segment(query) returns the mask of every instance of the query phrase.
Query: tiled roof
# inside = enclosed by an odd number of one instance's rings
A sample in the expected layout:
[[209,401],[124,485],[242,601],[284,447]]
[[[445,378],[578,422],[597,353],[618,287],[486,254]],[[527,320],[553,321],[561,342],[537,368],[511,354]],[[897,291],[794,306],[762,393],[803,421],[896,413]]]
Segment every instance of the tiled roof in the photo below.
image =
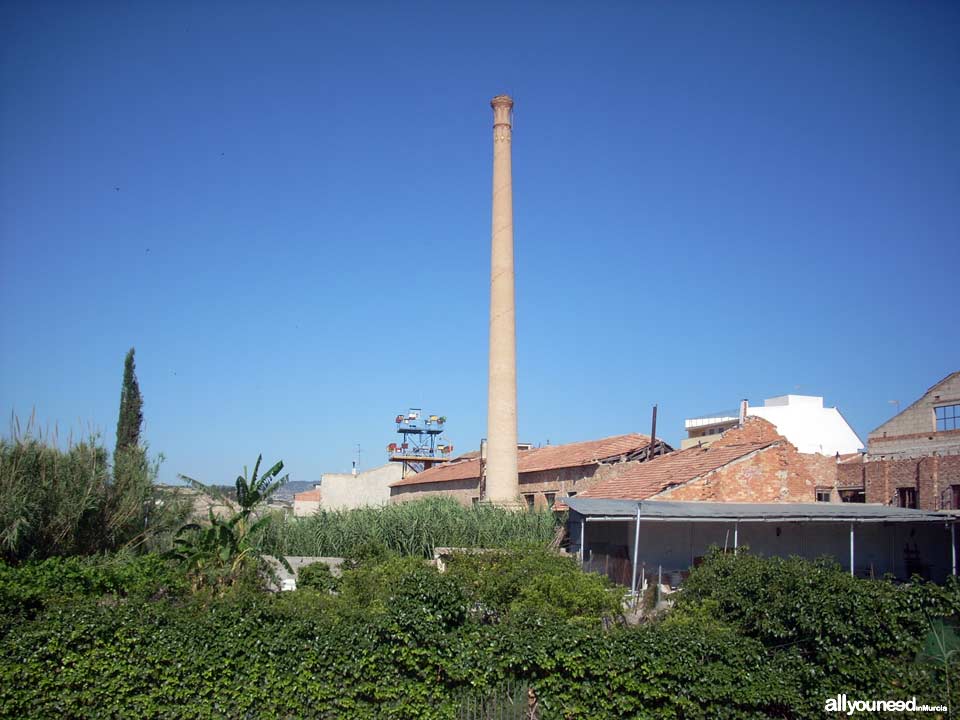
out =
[[317,501],[321,500],[321,488],[315,488],[294,495],[294,501]]
[[766,441],[705,448],[695,447],[658,457],[648,462],[632,464],[616,476],[602,481],[580,493],[577,497],[594,498],[644,500],[673,485],[681,484],[702,476],[756,451],[774,445],[777,441]]
[[[650,442],[650,437],[636,432],[597,440],[542,447],[518,452],[518,470],[520,474],[553,469],[584,466],[619,457],[645,448]],[[390,487],[461,480],[478,479],[480,474],[479,457],[440,465],[392,483]]]

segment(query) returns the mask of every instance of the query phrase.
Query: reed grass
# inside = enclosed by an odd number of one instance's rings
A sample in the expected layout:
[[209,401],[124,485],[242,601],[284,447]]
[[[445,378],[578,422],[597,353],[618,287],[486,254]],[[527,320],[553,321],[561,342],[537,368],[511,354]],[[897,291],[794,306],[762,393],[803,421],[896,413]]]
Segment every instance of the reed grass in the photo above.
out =
[[562,520],[549,511],[517,512],[484,505],[465,507],[453,499],[440,497],[384,506],[344,510],[320,510],[313,516],[302,518],[288,517],[272,524],[263,542],[265,551],[273,554],[319,556],[352,557],[369,545],[378,545],[400,555],[431,557],[435,547],[488,548],[501,548],[519,545],[546,545],[552,541]]

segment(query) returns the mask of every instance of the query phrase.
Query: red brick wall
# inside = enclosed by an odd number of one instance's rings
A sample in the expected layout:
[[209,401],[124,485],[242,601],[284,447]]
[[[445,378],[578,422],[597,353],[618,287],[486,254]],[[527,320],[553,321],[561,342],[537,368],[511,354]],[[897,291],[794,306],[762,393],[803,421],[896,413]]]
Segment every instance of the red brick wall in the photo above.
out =
[[711,443],[713,447],[720,447],[732,445],[773,441],[781,440],[786,441],[784,437],[778,434],[775,425],[764,419],[756,416],[747,416],[742,426],[732,428],[723,433],[720,438]]
[[807,465],[807,460],[790,444],[785,441],[757,451],[702,477],[656,495],[651,499],[758,503],[781,502],[814,502],[816,498],[817,478]]
[[920,509],[935,510],[943,509],[943,494],[951,485],[960,485],[960,456],[933,456],[913,459],[867,461],[863,466],[865,485],[866,502],[873,503],[892,504],[898,488],[916,488],[918,505]]

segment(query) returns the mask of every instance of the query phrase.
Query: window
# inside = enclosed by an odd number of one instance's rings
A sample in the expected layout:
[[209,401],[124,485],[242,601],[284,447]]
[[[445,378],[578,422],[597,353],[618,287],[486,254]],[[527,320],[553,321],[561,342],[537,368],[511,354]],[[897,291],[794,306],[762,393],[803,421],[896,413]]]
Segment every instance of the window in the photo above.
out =
[[831,490],[828,488],[818,488],[816,491],[816,502],[831,502]]
[[854,503],[865,503],[865,492],[862,490],[841,490],[839,493],[841,502]]
[[960,405],[950,405],[935,408],[936,425],[936,431],[939,432],[951,430],[957,430],[960,426]]
[[548,509],[552,509],[556,497],[556,493],[545,493],[546,502]]
[[577,492],[575,491],[568,491],[567,493],[567,497],[575,497],[577,494]]
[[941,509],[960,509],[960,485],[950,485],[941,495]]
[[533,511],[535,504],[535,494],[524,494],[524,500],[526,501],[527,509]]
[[917,492],[915,488],[898,488],[897,493],[897,505],[900,507],[917,509]]

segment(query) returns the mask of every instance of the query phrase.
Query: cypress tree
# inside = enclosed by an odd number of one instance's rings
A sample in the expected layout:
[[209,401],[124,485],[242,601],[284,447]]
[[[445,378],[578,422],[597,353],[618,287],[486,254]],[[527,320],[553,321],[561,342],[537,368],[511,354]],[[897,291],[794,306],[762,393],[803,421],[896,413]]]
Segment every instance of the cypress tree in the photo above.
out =
[[117,432],[116,453],[119,454],[122,450],[138,447],[143,417],[142,408],[142,399],[135,371],[135,349],[131,348],[128,352],[125,359]]

